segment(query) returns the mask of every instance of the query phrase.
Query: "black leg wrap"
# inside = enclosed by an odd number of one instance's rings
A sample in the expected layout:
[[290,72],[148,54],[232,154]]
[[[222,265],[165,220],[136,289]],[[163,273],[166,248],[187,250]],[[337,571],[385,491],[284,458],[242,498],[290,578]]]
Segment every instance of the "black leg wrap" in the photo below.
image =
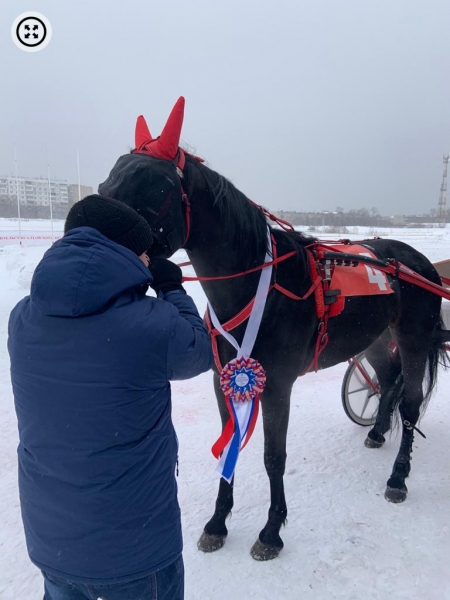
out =
[[395,461],[391,475],[387,483],[385,498],[389,501],[396,503],[402,502],[406,499],[408,490],[405,484],[405,480],[409,475],[411,468],[411,458],[413,439],[413,430],[404,428],[400,450],[398,455]]

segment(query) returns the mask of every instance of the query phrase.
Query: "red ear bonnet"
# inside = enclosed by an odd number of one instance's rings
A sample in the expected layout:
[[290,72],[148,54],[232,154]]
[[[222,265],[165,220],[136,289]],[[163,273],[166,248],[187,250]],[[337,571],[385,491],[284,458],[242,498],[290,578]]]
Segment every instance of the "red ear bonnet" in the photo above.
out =
[[177,101],[174,106],[165,125],[161,134],[158,138],[153,139],[144,117],[141,115],[137,118],[135,133],[135,148],[132,153],[145,154],[157,158],[173,161],[177,160],[177,166],[182,172],[185,164],[185,154],[187,154],[199,162],[204,162],[202,158],[189,153],[182,150],[179,145],[184,116],[185,99],[181,96]]
[[153,140],[143,115],[139,116],[136,123],[135,142],[136,146],[134,152],[147,154],[156,158],[160,158],[172,161],[177,157],[183,121],[185,101],[184,97],[180,97],[175,104],[172,110],[160,136]]
[[144,117],[141,114],[137,119],[135,133],[135,149],[139,149],[146,144],[151,141],[152,141],[152,137]]

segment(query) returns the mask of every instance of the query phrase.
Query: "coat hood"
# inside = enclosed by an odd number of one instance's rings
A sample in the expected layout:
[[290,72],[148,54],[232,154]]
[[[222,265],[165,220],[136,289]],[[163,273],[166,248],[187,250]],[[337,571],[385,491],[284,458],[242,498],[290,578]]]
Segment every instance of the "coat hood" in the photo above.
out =
[[31,300],[42,313],[49,316],[74,317],[91,314],[102,310],[115,298],[127,291],[150,284],[152,280],[151,273],[133,252],[107,238],[95,229],[87,227],[80,227],[71,230],[55,243],[45,254],[35,271],[32,279],[30,296]]

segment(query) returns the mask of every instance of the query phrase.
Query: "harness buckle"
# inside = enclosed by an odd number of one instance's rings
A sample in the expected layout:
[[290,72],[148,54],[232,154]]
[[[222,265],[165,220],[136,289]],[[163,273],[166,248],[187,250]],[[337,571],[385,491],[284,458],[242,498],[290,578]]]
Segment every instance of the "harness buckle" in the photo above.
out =
[[325,290],[324,293],[324,303],[325,305],[329,305],[333,304],[337,302],[338,298],[341,294],[341,290],[339,289],[336,289],[332,290]]

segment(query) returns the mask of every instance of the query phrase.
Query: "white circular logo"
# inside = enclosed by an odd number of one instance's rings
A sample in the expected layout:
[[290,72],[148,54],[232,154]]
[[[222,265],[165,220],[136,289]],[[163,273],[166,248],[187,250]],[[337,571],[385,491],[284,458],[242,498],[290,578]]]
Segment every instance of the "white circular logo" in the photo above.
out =
[[248,384],[249,380],[249,379],[248,375],[244,373],[241,373],[236,376],[235,381],[238,387],[244,387]]
[[50,23],[46,17],[40,13],[36,12],[26,12],[18,16],[15,20],[12,26],[11,33],[13,40],[17,47],[27,52],[36,52],[41,50],[47,46],[51,39],[52,31]]

